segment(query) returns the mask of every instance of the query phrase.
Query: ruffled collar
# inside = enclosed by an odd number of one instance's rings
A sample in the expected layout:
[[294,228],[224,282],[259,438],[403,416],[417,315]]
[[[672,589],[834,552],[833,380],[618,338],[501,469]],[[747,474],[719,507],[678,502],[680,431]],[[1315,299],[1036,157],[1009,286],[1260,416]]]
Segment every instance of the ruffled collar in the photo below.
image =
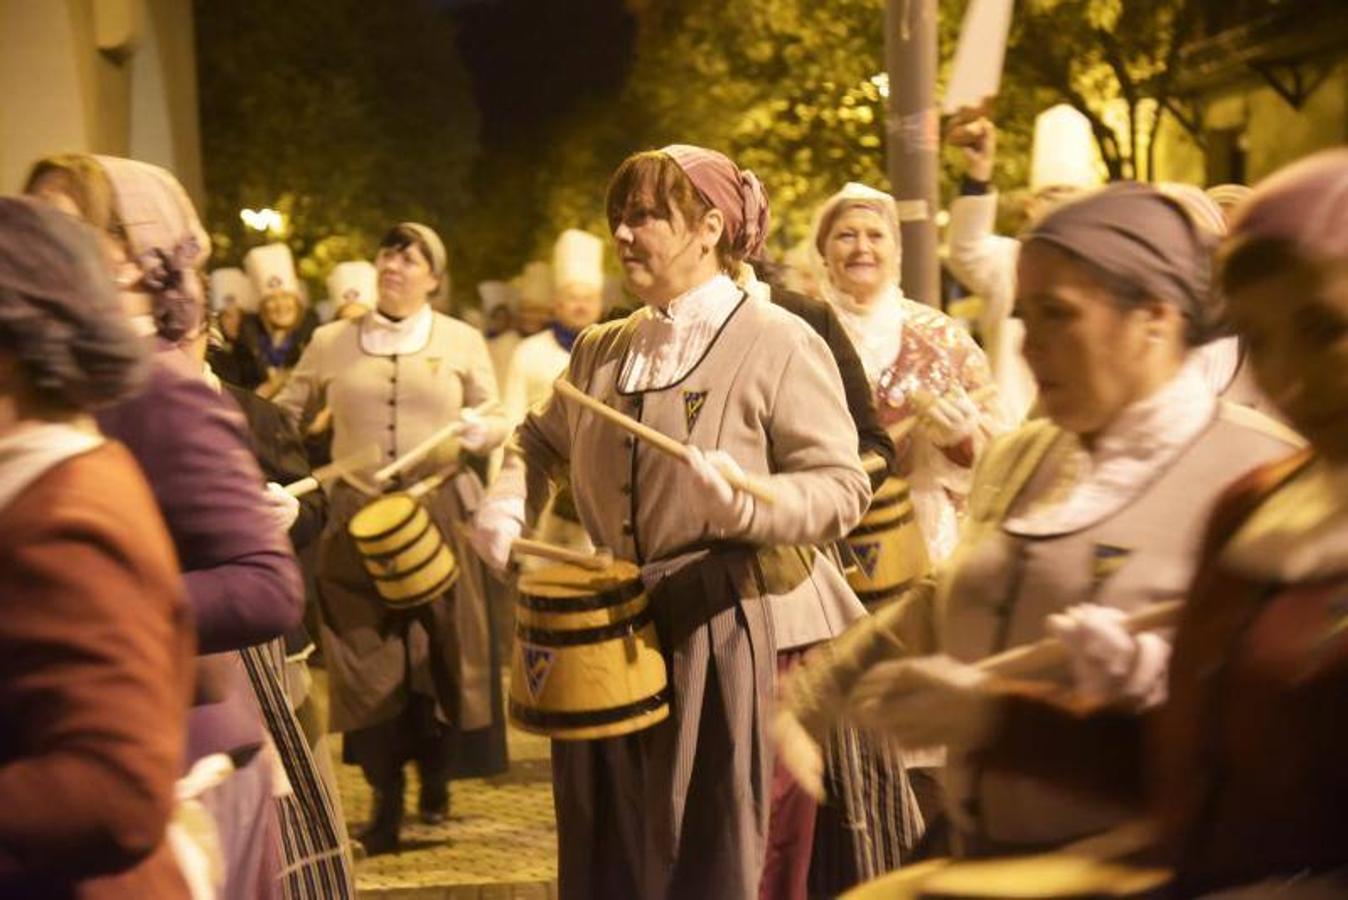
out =
[[1118,512],[1165,472],[1168,467],[1213,420],[1218,402],[1208,388],[1200,366],[1191,360],[1163,387],[1126,408],[1096,439],[1089,451],[1076,435],[1064,432],[1043,463],[1055,469],[1043,488],[1032,495],[1027,491],[1017,499],[1004,525],[1009,532],[1029,536],[1042,536],[1072,532],[1091,526]]
[[850,296],[826,284],[824,291],[826,297],[834,307],[842,324],[858,353],[870,383],[875,384],[885,369],[894,362],[901,347],[904,323],[907,318],[904,296],[897,285],[890,287],[871,303],[862,307]]
[[681,380],[694,368],[744,296],[742,289],[727,275],[720,274],[675,298],[663,307],[648,306],[633,314],[633,338],[619,380],[620,388],[625,391],[658,389]]
[[424,304],[418,311],[400,320],[392,319],[376,309],[360,319],[360,340],[363,351],[379,356],[405,355],[420,352],[428,344],[433,324],[434,312],[429,304]]

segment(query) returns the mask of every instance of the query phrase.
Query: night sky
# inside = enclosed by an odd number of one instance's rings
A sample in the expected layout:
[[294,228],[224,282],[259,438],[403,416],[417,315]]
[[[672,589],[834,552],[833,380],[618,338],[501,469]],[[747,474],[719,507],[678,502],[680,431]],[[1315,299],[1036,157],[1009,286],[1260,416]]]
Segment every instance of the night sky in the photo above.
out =
[[464,62],[473,76],[477,101],[482,116],[484,149],[520,145],[547,135],[551,125],[577,104],[614,94],[622,88],[630,63],[636,27],[622,0],[435,0],[460,23],[460,47]]

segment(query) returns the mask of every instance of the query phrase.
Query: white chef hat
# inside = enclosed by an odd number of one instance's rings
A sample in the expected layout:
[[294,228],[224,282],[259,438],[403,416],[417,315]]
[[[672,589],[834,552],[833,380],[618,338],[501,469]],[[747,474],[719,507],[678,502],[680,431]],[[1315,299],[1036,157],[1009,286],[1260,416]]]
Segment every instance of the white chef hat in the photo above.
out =
[[552,308],[553,280],[550,266],[547,262],[534,261],[527,264],[518,278],[519,303],[521,307],[541,307]]
[[513,312],[518,300],[515,288],[506,282],[495,280],[491,280],[478,283],[477,287],[480,298],[483,314],[489,317],[497,308],[503,307]]
[[561,233],[554,246],[552,273],[555,287],[559,290],[568,287],[578,287],[599,291],[603,290],[603,241],[590,233],[575,229],[567,229]]
[[334,311],[349,303],[355,303],[372,310],[377,305],[377,273],[374,264],[364,260],[338,262],[331,271],[327,279],[328,297],[334,307]]
[[258,307],[258,297],[249,278],[242,269],[235,267],[214,269],[209,276],[209,290],[210,306],[213,311],[219,312],[231,306],[235,306],[245,312],[256,312]]
[[244,257],[244,266],[259,296],[264,297],[277,293],[289,293],[301,298],[292,252],[286,244],[277,242],[252,248]]
[[1061,186],[1088,189],[1102,184],[1102,165],[1090,122],[1081,112],[1067,104],[1058,104],[1043,111],[1036,117],[1031,158],[1030,189],[1036,192],[1044,188]]

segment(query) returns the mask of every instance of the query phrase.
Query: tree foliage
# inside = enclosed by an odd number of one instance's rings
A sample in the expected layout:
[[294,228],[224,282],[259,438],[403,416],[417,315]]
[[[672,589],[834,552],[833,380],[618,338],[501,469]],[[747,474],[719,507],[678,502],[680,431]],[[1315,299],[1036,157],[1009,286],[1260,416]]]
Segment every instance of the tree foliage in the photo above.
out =
[[412,218],[438,228],[453,248],[454,227],[467,201],[469,172],[477,152],[478,117],[456,49],[453,22],[425,0],[288,0],[283,4],[244,0],[221,3],[198,0],[196,7],[203,150],[208,198],[205,219],[216,245],[215,265],[236,264],[247,248],[274,238],[244,228],[238,213],[246,208],[274,207],[288,218],[286,237],[304,278],[321,279],[335,261],[371,257],[378,239],[391,224]]

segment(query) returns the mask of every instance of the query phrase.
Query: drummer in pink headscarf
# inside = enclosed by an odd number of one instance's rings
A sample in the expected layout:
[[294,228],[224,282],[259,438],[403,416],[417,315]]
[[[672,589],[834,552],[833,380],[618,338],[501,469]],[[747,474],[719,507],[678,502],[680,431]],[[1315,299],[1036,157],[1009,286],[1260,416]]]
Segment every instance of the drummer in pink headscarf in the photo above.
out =
[[[714,150],[679,145],[628,157],[610,180],[607,199],[608,218],[629,289],[646,304],[628,319],[589,328],[578,337],[565,378],[593,397],[692,448],[687,462],[659,451],[556,392],[517,428],[498,479],[477,519],[474,544],[494,569],[506,569],[512,541],[523,529],[526,502],[539,506],[547,499],[545,478],[568,467],[580,518],[595,543],[640,566],[670,675],[668,719],[635,734],[599,740],[554,742],[553,759],[559,842],[559,893],[562,898],[757,898],[764,857],[772,763],[766,726],[773,705],[776,643],[792,629],[827,628],[829,618],[859,614],[859,605],[833,564],[812,548],[843,536],[858,522],[871,496],[836,365],[825,343],[803,320],[739,288],[730,275],[761,248],[767,225],[767,202],[757,178]],[[738,472],[764,479],[775,499],[769,504],[731,487]]]

